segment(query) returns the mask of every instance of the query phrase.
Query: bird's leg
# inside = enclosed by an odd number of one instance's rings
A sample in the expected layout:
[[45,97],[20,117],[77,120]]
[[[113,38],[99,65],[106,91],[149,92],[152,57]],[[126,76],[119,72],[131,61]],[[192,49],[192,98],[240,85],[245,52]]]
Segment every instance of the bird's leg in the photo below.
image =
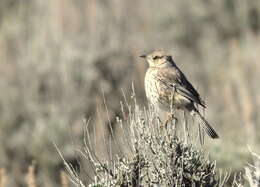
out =
[[170,118],[171,120],[175,120],[175,124],[178,123],[178,119],[176,118],[174,114],[175,112],[176,107],[174,106],[175,98],[176,89],[175,84],[171,86],[173,86],[173,91],[171,95],[170,102],[171,100],[170,110],[171,110],[170,114]]
[[174,110],[172,110],[169,114],[168,112],[167,119],[165,122],[164,126],[167,127],[168,123],[169,123],[173,120],[175,120],[175,123],[173,124],[177,124],[178,123],[178,119],[176,118],[174,114]]
[[165,127],[166,129],[168,124],[171,120],[170,116],[171,117],[168,112],[167,114],[167,118],[165,122],[163,124],[162,122],[158,117],[160,124],[161,122],[161,126],[159,127],[164,128]]
[[161,123],[162,125],[162,122],[159,116],[156,117],[160,125]]
[[173,124],[177,124],[178,122],[178,120],[175,116],[175,109],[177,108],[171,107],[171,111],[170,116],[171,116],[171,120],[175,120],[175,123]]
[[184,142],[187,143],[189,138],[190,138],[189,132],[187,124],[187,118],[186,113],[187,112],[183,111],[184,123],[183,127],[184,129]]
[[175,120],[175,123],[173,124],[177,124],[178,122],[178,120],[173,113],[169,113],[168,116],[167,120],[166,120],[165,124],[167,127],[167,124],[173,120]]
[[171,120],[171,116],[168,112],[167,117],[167,118],[164,124],[164,127],[166,127],[166,129],[168,124]]

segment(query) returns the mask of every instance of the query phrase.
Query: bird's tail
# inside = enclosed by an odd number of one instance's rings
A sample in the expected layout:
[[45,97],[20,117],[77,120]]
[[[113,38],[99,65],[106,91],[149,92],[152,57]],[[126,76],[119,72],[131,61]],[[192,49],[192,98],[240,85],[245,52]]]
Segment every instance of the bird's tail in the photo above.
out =
[[196,111],[193,111],[191,112],[193,116],[195,116],[198,120],[198,121],[202,126],[202,128],[208,135],[210,137],[213,139],[215,139],[219,138],[218,134],[216,132],[210,125],[207,121],[199,112],[195,110]]

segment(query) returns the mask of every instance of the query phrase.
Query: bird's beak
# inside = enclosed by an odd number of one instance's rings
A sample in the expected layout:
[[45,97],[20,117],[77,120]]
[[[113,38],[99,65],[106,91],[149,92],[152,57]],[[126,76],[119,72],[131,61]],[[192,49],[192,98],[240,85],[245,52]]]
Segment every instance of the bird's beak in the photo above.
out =
[[142,55],[138,57],[145,58],[146,58],[146,55]]

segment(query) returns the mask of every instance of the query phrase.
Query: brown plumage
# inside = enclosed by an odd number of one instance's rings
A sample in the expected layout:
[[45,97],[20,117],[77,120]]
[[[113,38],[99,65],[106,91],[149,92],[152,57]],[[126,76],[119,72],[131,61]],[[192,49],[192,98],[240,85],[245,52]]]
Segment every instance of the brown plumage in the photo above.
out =
[[199,94],[181,71],[177,66],[173,60],[171,55],[166,54],[164,51],[156,50],[149,54],[140,56],[146,59],[149,64],[149,68],[146,73],[145,80],[145,87],[146,95],[148,99],[155,108],[159,108],[165,111],[169,112],[173,109],[180,109],[188,111],[191,115],[195,116],[202,125],[202,127],[209,136],[214,139],[219,137],[218,135],[205,119],[199,112],[195,105],[197,104],[205,108],[205,102],[201,99]]

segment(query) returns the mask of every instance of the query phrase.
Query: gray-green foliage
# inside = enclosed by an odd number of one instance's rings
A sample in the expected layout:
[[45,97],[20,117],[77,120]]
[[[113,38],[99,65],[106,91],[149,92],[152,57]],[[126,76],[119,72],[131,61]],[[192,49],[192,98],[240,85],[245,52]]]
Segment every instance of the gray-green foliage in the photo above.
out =
[[[218,184],[215,171],[215,162],[210,161],[201,148],[192,144],[191,140],[185,141],[185,138],[181,137],[181,133],[176,133],[176,131],[180,131],[180,129],[176,128],[176,125],[183,125],[178,123],[168,124],[168,126],[162,126],[161,122],[157,120],[153,112],[144,112],[144,114],[138,109],[132,114],[130,114],[129,118],[126,122],[126,124],[130,125],[129,133],[124,133],[127,137],[123,137],[130,145],[126,146],[131,150],[131,153],[120,156],[117,155],[116,158],[109,162],[102,162],[94,157],[89,149],[87,148],[88,157],[91,158],[96,173],[95,177],[96,181],[89,186],[149,186],[153,185],[162,186],[214,186]],[[119,142],[123,144],[125,142]]]
[[202,152],[192,148],[190,145],[185,145],[177,139],[172,139],[174,140],[166,144],[162,144],[161,149],[156,150],[156,152],[148,152],[142,151],[142,148],[137,148],[134,157],[129,159],[123,158],[118,158],[114,165],[113,169],[109,169],[105,164],[96,168],[98,173],[101,177],[99,182],[91,185],[96,186],[96,185],[111,186],[147,186],[156,184],[162,186],[213,186],[218,183],[215,177],[215,164],[204,157]]
[[[178,122],[174,121],[165,125],[157,118],[157,114],[151,108],[142,110],[139,109],[134,99],[134,105],[127,104],[129,110],[123,110],[124,116],[128,116],[123,120],[117,119],[117,124],[121,131],[121,137],[115,137],[113,132],[111,132],[112,141],[104,140],[104,144],[110,148],[112,143],[118,146],[118,151],[109,150],[110,157],[106,159],[102,158],[97,153],[87,130],[85,136],[85,149],[81,153],[86,160],[90,161],[93,171],[92,182],[87,186],[94,187],[99,187],[122,186],[120,187],[152,186],[197,187],[201,186],[212,187],[219,187],[226,186],[239,187],[246,186],[255,187],[259,185],[259,155],[251,151],[252,155],[256,158],[256,163],[245,168],[245,173],[237,172],[232,178],[230,173],[216,169],[216,161],[210,159],[204,148],[196,137],[194,132],[188,132],[182,128],[184,119],[181,118]],[[76,186],[85,187],[88,182],[83,181],[86,175],[90,176],[91,172],[85,173],[84,172],[79,174],[64,160],[65,165],[68,170],[71,180]],[[188,125],[195,125],[187,121]],[[89,121],[86,126],[88,128]]]

